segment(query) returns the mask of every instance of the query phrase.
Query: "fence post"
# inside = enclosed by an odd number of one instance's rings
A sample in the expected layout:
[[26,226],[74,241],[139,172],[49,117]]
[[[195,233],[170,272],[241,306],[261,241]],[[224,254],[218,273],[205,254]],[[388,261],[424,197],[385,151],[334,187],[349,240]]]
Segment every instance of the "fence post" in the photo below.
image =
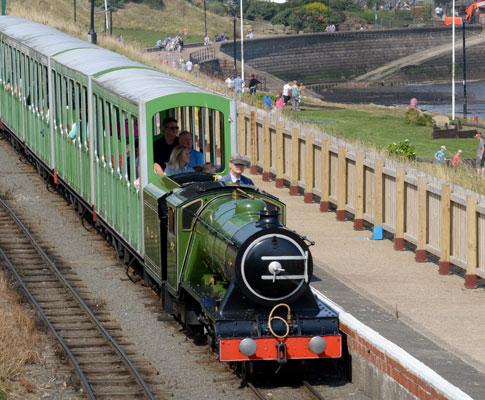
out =
[[313,134],[307,131],[306,138],[306,149],[305,172],[305,182],[304,203],[313,203],[313,196],[314,174],[314,163],[313,140]]
[[395,221],[394,248],[395,250],[400,251],[404,250],[404,226],[405,204],[405,169],[399,166],[396,170],[396,205],[395,203],[396,211]]
[[205,108],[205,128],[204,132],[205,138],[204,142],[205,142],[206,149],[204,149],[204,151],[210,152],[210,146],[211,144],[209,140],[207,140],[208,136],[209,138],[211,126],[210,125],[210,113],[209,108]]
[[322,190],[320,206],[320,212],[327,212],[329,209],[329,203],[330,181],[330,145],[329,140],[323,140],[321,146],[322,165],[321,186]]
[[341,145],[338,150],[338,183],[337,204],[336,217],[338,221],[345,221],[346,190],[347,182],[346,165],[346,151],[345,146]]
[[444,275],[448,275],[450,271],[450,255],[451,233],[451,190],[448,184],[442,186],[441,193],[441,199],[440,203],[441,207],[440,236],[440,251],[439,270],[439,274]]
[[276,177],[275,184],[277,188],[282,188],[284,185],[284,151],[285,153],[283,132],[284,126],[282,122],[278,121],[276,124]]
[[270,127],[270,123],[269,116],[265,116],[263,122],[263,168],[262,177],[263,181],[270,181],[271,179],[270,175],[271,161],[271,144]]
[[356,177],[355,176],[356,186],[356,203],[355,207],[354,224],[354,230],[364,230],[364,221],[363,217],[364,209],[364,170],[364,162],[365,156],[364,152],[358,152],[356,155],[355,167],[355,171]]
[[258,154],[258,149],[257,126],[257,118],[256,111],[250,111],[250,125],[251,157],[251,161],[250,174],[257,174],[258,166],[257,168]]
[[246,153],[246,132],[245,111],[243,107],[239,107],[238,112],[238,151],[239,155],[245,155]]
[[467,265],[465,277],[465,287],[468,289],[473,289],[477,287],[477,277],[476,272],[478,259],[477,256],[477,217],[476,212],[477,204],[477,200],[475,196],[469,195],[467,198],[466,214],[467,234]]
[[298,186],[298,182],[299,162],[300,164],[299,155],[299,147],[300,131],[298,127],[293,127],[291,133],[292,131],[291,140],[291,163],[290,186],[290,195],[299,195]]
[[415,258],[415,262],[426,262],[427,256],[426,250],[427,230],[427,181],[426,176],[422,175],[418,177],[418,205],[417,238],[417,242]]
[[383,220],[383,214],[382,216],[383,208],[382,204],[383,196],[383,168],[384,162],[380,159],[376,159],[374,163],[374,228],[382,226]]

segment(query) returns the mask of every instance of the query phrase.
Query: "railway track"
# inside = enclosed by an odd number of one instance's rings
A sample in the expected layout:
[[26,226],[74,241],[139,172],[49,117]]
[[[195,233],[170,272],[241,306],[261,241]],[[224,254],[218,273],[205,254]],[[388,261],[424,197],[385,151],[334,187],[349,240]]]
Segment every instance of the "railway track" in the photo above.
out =
[[[80,296],[86,293],[79,279],[69,268],[63,267],[58,268],[37,242],[24,224],[4,200],[0,198],[0,259],[16,280],[20,288],[37,313],[58,342],[78,377],[83,390],[89,399],[153,399],[157,398],[147,382],[151,374],[150,367],[137,359],[133,353],[126,351],[120,346],[127,343],[118,333],[111,334],[100,320],[110,321],[103,311],[94,313],[86,302]],[[141,371],[148,376],[148,379],[143,376]]]
[[273,390],[269,390],[270,394],[266,394],[265,391],[255,386],[251,382],[247,385],[250,390],[255,396],[258,400],[266,400],[287,399],[285,400],[296,399],[301,400],[305,399],[320,400],[324,400],[324,397],[317,391],[315,387],[311,385],[308,381],[303,381],[301,387],[289,389],[287,388],[276,388]]

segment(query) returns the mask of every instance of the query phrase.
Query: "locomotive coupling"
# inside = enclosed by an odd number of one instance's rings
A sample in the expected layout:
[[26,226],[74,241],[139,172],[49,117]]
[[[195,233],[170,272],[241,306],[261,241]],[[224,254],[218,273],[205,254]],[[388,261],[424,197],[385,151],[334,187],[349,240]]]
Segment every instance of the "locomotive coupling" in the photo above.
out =
[[[269,315],[268,320],[268,328],[272,335],[276,338],[281,340],[286,338],[290,334],[291,320],[291,309],[289,305],[285,303],[279,303],[273,307]],[[285,327],[285,331],[284,335],[280,335],[275,332],[272,325],[274,320],[278,320],[282,322]],[[273,316],[273,315],[277,309],[282,308],[280,307],[285,307],[287,310],[287,316],[286,321],[283,317],[277,316]]]

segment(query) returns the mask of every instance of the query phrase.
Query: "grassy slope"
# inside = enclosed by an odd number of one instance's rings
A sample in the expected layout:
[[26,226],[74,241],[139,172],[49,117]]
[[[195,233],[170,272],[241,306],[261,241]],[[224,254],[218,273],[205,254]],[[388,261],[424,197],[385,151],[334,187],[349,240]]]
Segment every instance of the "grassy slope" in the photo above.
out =
[[[128,3],[125,7],[113,14],[113,21],[114,33],[123,35],[124,40],[140,43],[144,47],[153,46],[158,39],[169,35],[173,36],[182,32],[186,28],[188,32],[187,42],[202,41],[204,34],[204,14],[202,10],[183,0],[165,0],[166,7],[162,9],[145,4]],[[50,18],[59,19],[59,26],[66,23],[73,26],[73,0],[40,0],[36,2],[29,0],[8,0],[8,14],[28,16],[32,15],[33,20],[35,16],[44,15]],[[207,22],[209,35],[213,37],[216,33],[227,32],[232,32],[232,22],[229,17],[224,17],[207,12]],[[77,26],[87,32],[89,24],[89,0],[77,0]],[[104,21],[104,13],[96,12],[96,30],[98,34],[103,31]],[[252,25],[256,32],[264,26],[256,23]]]
[[366,144],[370,144],[380,149],[385,148],[388,144],[406,139],[410,140],[411,144],[416,145],[417,157],[432,157],[439,147],[444,144],[449,152],[453,153],[462,148],[464,158],[475,158],[476,139],[455,139],[433,140],[431,134],[431,128],[406,124],[404,120],[404,110],[399,110],[374,108],[371,110],[351,108],[344,109],[328,109],[317,111],[303,111],[292,115],[296,119],[314,123],[324,128],[327,132]]

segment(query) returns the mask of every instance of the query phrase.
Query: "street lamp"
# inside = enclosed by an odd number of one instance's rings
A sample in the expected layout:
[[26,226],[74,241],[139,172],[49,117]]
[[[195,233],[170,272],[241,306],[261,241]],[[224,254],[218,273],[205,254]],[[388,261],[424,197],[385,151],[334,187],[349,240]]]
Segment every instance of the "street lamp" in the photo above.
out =
[[97,42],[97,35],[95,31],[94,24],[94,8],[95,10],[94,4],[94,0],[91,0],[91,5],[90,24],[90,30],[88,34],[89,35],[90,41],[92,44],[96,44]]
[[73,13],[74,23],[78,22],[77,21],[77,1],[75,0],[73,2]]
[[1,15],[4,16],[6,15],[6,8],[7,6],[6,1],[8,0],[2,0],[2,6]]
[[234,76],[237,76],[237,71],[236,50],[236,29],[237,15],[236,4],[236,0],[228,0],[228,5],[233,15],[233,52],[234,72]]
[[[241,78],[243,82],[245,77],[244,74],[244,39],[243,18],[243,0],[240,0],[240,31],[241,51]],[[243,85],[243,89],[244,91],[244,87]]]
[[204,0],[204,24],[205,32],[204,41],[205,39],[206,38],[208,34],[207,27],[207,22],[206,5],[206,0]]
[[463,116],[466,120],[467,116],[467,81],[466,83],[467,77],[466,55],[466,51],[465,28],[466,22],[465,15],[463,15],[462,18],[462,46],[463,68],[463,98],[464,96],[463,103]]

